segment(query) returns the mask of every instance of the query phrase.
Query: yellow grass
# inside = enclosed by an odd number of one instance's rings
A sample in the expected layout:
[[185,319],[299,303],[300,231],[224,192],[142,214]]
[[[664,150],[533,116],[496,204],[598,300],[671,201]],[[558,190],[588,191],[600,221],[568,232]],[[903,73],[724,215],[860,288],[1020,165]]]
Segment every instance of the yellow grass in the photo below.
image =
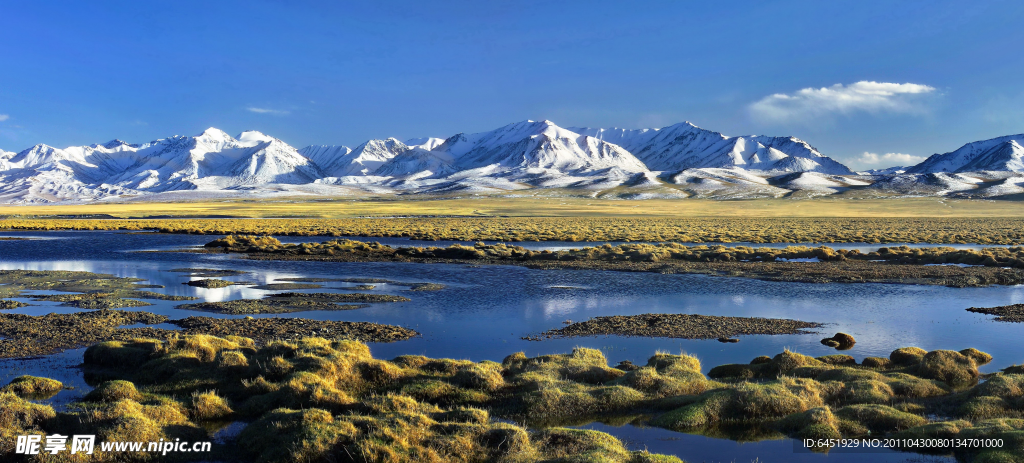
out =
[[34,206],[0,206],[0,215],[9,217],[107,215],[117,218],[144,218],[157,216],[190,217],[217,216],[247,218],[295,217],[327,218],[412,216],[440,216],[587,217],[913,217],[1024,217],[1024,206],[1013,201],[960,200],[939,198],[867,199],[769,199],[726,201],[692,199],[674,200],[604,200],[577,198],[518,198],[485,197],[468,199],[364,199],[360,200],[323,198],[315,199],[234,200],[168,203],[138,202]]

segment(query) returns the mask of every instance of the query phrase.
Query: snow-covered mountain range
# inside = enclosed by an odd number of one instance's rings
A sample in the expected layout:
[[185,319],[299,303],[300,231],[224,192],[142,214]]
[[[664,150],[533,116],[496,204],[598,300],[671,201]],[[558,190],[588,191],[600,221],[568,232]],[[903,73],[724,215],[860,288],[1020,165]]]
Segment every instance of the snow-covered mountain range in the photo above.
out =
[[601,197],[632,198],[674,197],[741,198],[826,195],[835,194],[1002,196],[1024,192],[1024,134],[967,144],[954,152],[933,155],[917,166],[856,173],[798,138],[761,136],[729,137],[686,122],[659,129],[562,128],[549,121],[522,121],[487,132],[433,138],[370,140],[356,147],[314,145],[297,149],[278,139],[252,130],[233,137],[213,127],[196,136],[175,136],[138,145],[115,140],[106,143],[60,149],[41,144],[17,153],[0,151],[0,202],[11,203],[106,200],[119,198],[168,199],[251,195],[464,194],[493,193],[501,194],[530,189],[555,189],[552,194],[571,194]]

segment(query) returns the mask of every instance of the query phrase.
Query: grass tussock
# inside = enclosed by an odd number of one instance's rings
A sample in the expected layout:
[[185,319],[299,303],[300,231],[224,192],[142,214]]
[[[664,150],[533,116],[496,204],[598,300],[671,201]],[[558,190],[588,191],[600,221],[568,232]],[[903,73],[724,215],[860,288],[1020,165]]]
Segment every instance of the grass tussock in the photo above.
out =
[[64,389],[64,385],[59,381],[51,379],[27,375],[23,375],[14,379],[6,386],[0,388],[0,392],[9,392],[23,398],[34,399],[45,399],[51,397]]
[[[1024,375],[1004,372],[991,375],[983,382],[961,383],[989,356],[977,350],[920,352],[900,348],[886,362],[857,363],[842,355],[814,358],[790,351],[744,364],[716,366],[707,377],[697,357],[658,352],[642,365],[612,369],[602,351],[580,347],[569,353],[531,357],[519,352],[498,363],[404,355],[391,360],[374,359],[365,343],[309,337],[260,345],[247,338],[185,335],[165,341],[141,340],[97,345],[84,364],[89,377],[107,377],[76,410],[40,420],[22,419],[16,426],[47,431],[84,424],[99,426],[109,435],[155,438],[203,432],[199,424],[222,419],[252,422],[239,436],[237,449],[248,462],[351,461],[382,462],[417,461],[541,461],[622,462],[667,461],[666,457],[629,451],[608,434],[562,427],[599,420],[615,423],[619,416],[670,429],[746,440],[787,436],[818,439],[894,435],[1017,436],[1024,428]],[[133,368],[121,368],[101,359],[100,352],[135,362]],[[25,408],[19,397],[9,393],[4,400]],[[930,423],[928,417],[950,417],[950,422]],[[112,427],[110,419],[130,426]],[[509,422],[528,423],[529,429]]]

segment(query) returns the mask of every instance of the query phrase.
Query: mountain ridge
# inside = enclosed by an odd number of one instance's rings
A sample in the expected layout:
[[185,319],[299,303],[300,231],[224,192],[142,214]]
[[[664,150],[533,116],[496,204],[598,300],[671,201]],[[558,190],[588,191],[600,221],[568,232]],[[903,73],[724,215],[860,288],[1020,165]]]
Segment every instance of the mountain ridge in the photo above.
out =
[[917,166],[875,170],[856,173],[799,138],[757,135],[732,137],[685,122],[655,129],[562,128],[551,121],[526,120],[478,133],[459,133],[445,138],[371,139],[353,148],[341,145],[312,145],[297,149],[279,139],[251,129],[234,137],[213,126],[194,136],[177,135],[136,145],[117,139],[101,144],[56,148],[41,143],[17,153],[0,150],[0,202],[21,203],[98,200],[166,193],[213,195],[294,193],[307,194],[461,194],[504,193],[527,189],[562,189],[592,196],[610,195],[625,198],[674,197],[740,198],[830,195],[855,191],[900,195],[969,195],[993,197],[1024,192],[1024,135],[1013,135],[969,143],[954,152],[933,155]]

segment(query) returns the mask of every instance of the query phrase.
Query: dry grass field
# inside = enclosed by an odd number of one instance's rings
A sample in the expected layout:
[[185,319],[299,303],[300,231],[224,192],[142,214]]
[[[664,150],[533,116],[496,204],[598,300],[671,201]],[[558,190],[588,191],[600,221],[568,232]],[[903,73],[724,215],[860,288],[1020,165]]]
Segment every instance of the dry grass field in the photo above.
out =
[[232,200],[164,203],[150,202],[95,203],[35,206],[0,206],[0,217],[77,216],[106,216],[117,218],[188,217],[289,218],[293,217],[318,218],[425,216],[586,217],[871,217],[1024,217],[1024,203],[1009,201],[957,200],[942,198],[861,199],[768,199],[725,201],[693,199],[677,200],[604,200],[579,198],[517,197],[491,197],[452,199],[358,199],[304,198],[264,200]]
[[424,240],[574,241],[733,242],[816,242],[827,243],[850,242],[890,243],[909,242],[1005,244],[1024,244],[1024,207],[1015,202],[914,198],[875,200],[762,200],[738,201],[672,200],[621,201],[571,198],[486,198],[472,199],[368,200],[291,200],[154,203],[135,202],[45,206],[0,206],[0,230],[158,230],[166,233],[406,237]]

